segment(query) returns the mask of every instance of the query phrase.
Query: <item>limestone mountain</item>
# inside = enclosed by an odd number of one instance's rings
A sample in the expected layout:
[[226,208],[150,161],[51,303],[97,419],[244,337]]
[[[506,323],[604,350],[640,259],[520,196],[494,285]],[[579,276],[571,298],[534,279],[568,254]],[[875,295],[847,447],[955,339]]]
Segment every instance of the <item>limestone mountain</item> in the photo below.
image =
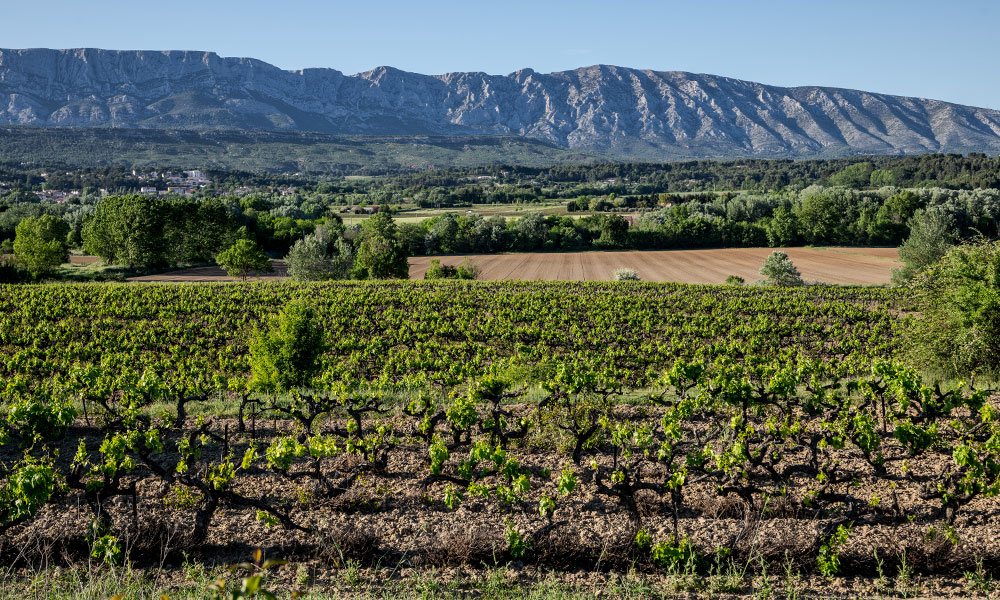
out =
[[369,135],[515,135],[609,156],[655,158],[800,156],[942,152],[1000,151],[1000,111],[938,101],[827,87],[779,87],[713,75],[642,70],[600,65],[543,75],[527,68],[508,75],[458,73],[430,76],[383,67],[350,76],[333,69],[284,70],[252,58],[223,58],[212,52],[19,49],[0,51],[0,124],[57,127],[277,130]]

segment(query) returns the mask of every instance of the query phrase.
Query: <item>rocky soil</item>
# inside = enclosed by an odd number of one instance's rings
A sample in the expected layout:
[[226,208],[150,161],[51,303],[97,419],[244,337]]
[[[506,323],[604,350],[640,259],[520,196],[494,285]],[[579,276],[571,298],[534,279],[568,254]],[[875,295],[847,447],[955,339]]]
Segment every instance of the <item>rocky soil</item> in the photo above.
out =
[[[403,582],[428,575],[463,586],[500,573],[509,583],[528,585],[553,578],[569,587],[598,590],[638,578],[675,591],[747,594],[766,586],[792,586],[833,597],[882,594],[960,597],[971,593],[965,573],[976,569],[978,559],[989,573],[1000,565],[1000,507],[995,498],[981,498],[964,508],[952,527],[942,521],[939,505],[921,498],[921,484],[946,466],[941,454],[913,461],[901,456],[888,457],[886,477],[877,477],[856,452],[844,451],[838,460],[853,477],[836,490],[867,505],[839,553],[842,576],[826,580],[817,574],[816,555],[840,509],[812,510],[795,499],[810,482],[795,482],[749,504],[733,495],[721,495],[707,482],[687,486],[676,532],[690,540],[702,558],[697,566],[658,567],[633,543],[640,526],[658,541],[670,540],[674,532],[672,508],[666,499],[650,493],[640,494],[637,515],[628,514],[619,500],[599,493],[585,459],[577,468],[580,483],[569,497],[559,497],[554,476],[544,479],[544,468],[556,473],[572,461],[545,440],[535,438],[513,451],[523,466],[537,475],[525,500],[506,507],[493,498],[468,497],[455,509],[444,505],[444,482],[429,483],[426,450],[404,442],[392,453],[384,469],[363,472],[342,494],[331,497],[309,479],[295,479],[259,468],[237,477],[234,490],[246,496],[294,504],[291,515],[313,533],[266,526],[253,509],[224,506],[215,517],[205,544],[191,545],[186,539],[193,525],[194,510],[169,494],[161,482],[137,470],[136,506],[129,497],[118,497],[110,504],[118,534],[139,567],[161,569],[172,577],[185,559],[220,565],[243,561],[255,547],[294,563],[281,571],[287,581],[306,568],[314,585],[364,592],[387,580]],[[22,569],[87,562],[89,548],[84,535],[94,515],[78,495],[66,492],[58,502],[48,504],[35,520],[0,537],[1,562]],[[524,534],[532,547],[524,557],[511,557],[506,536],[512,528]],[[560,499],[552,520],[538,515],[538,498],[543,493]],[[64,441],[58,461],[67,461],[86,428],[79,427]],[[326,464],[330,473],[350,471],[359,458],[343,455]],[[274,433],[260,429],[260,445]],[[292,424],[277,422],[278,430],[289,431]],[[591,458],[605,463],[609,457],[598,454]]]

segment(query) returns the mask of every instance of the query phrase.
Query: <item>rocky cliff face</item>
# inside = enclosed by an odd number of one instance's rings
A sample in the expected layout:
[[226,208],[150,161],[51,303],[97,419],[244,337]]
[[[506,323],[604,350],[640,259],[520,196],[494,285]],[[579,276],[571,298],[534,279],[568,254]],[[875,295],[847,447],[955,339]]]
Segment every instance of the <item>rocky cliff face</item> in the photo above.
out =
[[677,72],[653,72],[601,65],[545,75],[526,69],[502,77],[470,72],[428,76],[383,67],[350,76],[329,68],[285,71],[256,59],[220,57],[213,53],[179,51],[31,50],[0,50],[0,124],[51,126],[105,126],[155,128],[299,130],[348,134],[516,134],[565,146],[625,156],[802,156],[828,154],[1000,151],[1000,112],[937,101],[822,87],[784,88],[717,76]]

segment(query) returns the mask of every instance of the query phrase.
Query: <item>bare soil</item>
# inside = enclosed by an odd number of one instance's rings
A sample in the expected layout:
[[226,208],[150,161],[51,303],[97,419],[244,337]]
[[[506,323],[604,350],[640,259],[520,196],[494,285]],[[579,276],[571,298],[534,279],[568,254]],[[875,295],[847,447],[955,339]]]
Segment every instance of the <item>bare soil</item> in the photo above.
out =
[[[422,279],[432,260],[439,259],[443,264],[458,265],[467,257],[481,267],[480,280],[555,280],[578,281],[611,280],[617,268],[634,268],[643,280],[689,283],[723,283],[728,275],[741,276],[749,283],[760,279],[759,269],[773,248],[732,248],[728,249],[651,251],[623,251],[501,254],[434,257],[430,256],[412,257],[410,261],[410,279]],[[870,285],[889,283],[892,269],[901,265],[895,248],[787,248],[781,250],[787,252],[805,280],[825,283]],[[162,282],[219,282],[236,280],[218,266],[193,268],[134,278],[129,281]],[[287,267],[283,261],[273,261],[275,272],[249,278],[256,281],[271,281],[287,278]]]
[[97,256],[83,255],[70,255],[70,264],[79,265],[85,265],[94,264],[100,261]]
[[[310,569],[315,584],[340,589],[345,563],[357,560],[363,580],[405,582],[429,570],[446,581],[457,576],[482,578],[484,566],[508,564],[507,578],[523,582],[543,580],[554,570],[565,584],[601,589],[636,569],[651,581],[669,585],[667,572],[652,565],[633,545],[638,526],[617,499],[598,493],[587,466],[576,466],[581,482],[571,495],[563,499],[555,488],[555,478],[534,484],[524,501],[504,508],[492,500],[468,495],[459,507],[450,510],[442,501],[445,482],[427,483],[427,453],[420,446],[403,443],[393,452],[384,470],[366,471],[342,495],[327,498],[313,482],[258,469],[238,475],[233,487],[238,493],[267,499],[296,498],[290,515],[316,531],[311,535],[263,525],[250,507],[224,506],[213,521],[206,544],[188,545],[184,540],[193,523],[193,510],[165,503],[165,485],[137,470],[137,513],[126,496],[108,506],[116,521],[115,534],[139,556],[137,566],[178,568],[184,555],[215,565],[242,561],[253,548],[264,548],[268,556],[281,556]],[[789,584],[781,570],[793,564],[797,591],[829,597],[889,596],[918,597],[970,597],[964,575],[979,557],[991,571],[1000,563],[1000,529],[995,498],[980,498],[963,510],[950,535],[940,520],[938,505],[921,497],[920,483],[943,467],[940,454],[909,461],[891,457],[888,477],[878,477],[855,451],[844,450],[837,459],[852,475],[837,490],[861,500],[883,499],[867,507],[840,553],[843,575],[828,581],[817,575],[814,556],[836,515],[805,508],[796,500],[812,482],[797,481],[759,506],[751,506],[732,495],[721,495],[708,482],[689,486],[677,525],[704,557],[726,556],[749,569],[726,597],[744,597],[760,589],[759,562],[770,563],[771,585],[779,589]],[[87,547],[82,536],[93,516],[78,494],[71,492],[44,508],[35,520],[0,537],[0,561],[18,565],[71,563],[86,559]],[[670,503],[651,493],[638,498],[643,528],[660,541],[674,534]],[[536,473],[572,463],[565,454],[539,446],[540,439],[514,451],[522,466]],[[507,563],[505,532],[511,525],[528,535],[532,545],[529,559]],[[559,500],[554,519],[548,523],[536,513],[541,492]],[[66,460],[80,436],[89,433],[80,423],[62,444],[59,460]],[[345,473],[356,459],[345,455],[329,461],[325,470]],[[273,429],[261,429],[257,441],[273,439],[276,431],[291,431],[291,423],[276,421]],[[912,582],[901,581],[897,574],[905,562],[912,571]],[[877,580],[880,560],[889,583]],[[205,451],[213,455],[221,450],[213,446]],[[248,440],[233,439],[240,447]]]
[[[566,280],[581,281],[613,279],[614,271],[619,268],[635,269],[642,280],[690,283],[723,283],[728,275],[741,276],[749,283],[761,279],[759,269],[774,248],[730,248],[730,249],[556,253],[537,253],[467,256],[481,267],[480,278],[486,280],[518,279],[523,280]],[[901,265],[895,248],[787,248],[782,250],[787,252],[805,280],[836,284],[885,284],[889,282],[892,269]],[[414,257],[410,259],[410,279],[422,279],[432,259],[440,259],[443,264],[460,265],[466,256]]]
[[[221,266],[211,266],[195,267],[151,275],[130,278],[129,281],[142,282],[218,282],[239,281],[239,277],[231,277]],[[273,272],[253,275],[247,278],[248,281],[274,281],[288,279],[287,264],[282,260],[273,260],[272,264]]]

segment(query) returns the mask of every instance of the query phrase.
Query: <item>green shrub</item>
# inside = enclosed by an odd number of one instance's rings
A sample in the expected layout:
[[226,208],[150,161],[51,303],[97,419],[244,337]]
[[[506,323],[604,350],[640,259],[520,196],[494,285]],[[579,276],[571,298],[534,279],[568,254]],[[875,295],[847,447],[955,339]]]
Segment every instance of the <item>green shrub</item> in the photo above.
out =
[[430,265],[424,277],[425,280],[448,279],[455,279],[457,276],[457,270],[454,266],[448,265],[442,265],[440,259],[434,259],[430,261]]
[[683,537],[678,541],[672,534],[667,541],[654,543],[650,546],[650,556],[651,560],[656,567],[678,570],[683,566],[693,561],[697,561],[697,551],[687,538]]
[[467,258],[457,267],[450,265],[442,265],[440,259],[431,259],[429,267],[424,277],[425,280],[450,279],[467,280],[474,280],[478,278],[480,271],[480,266]]
[[641,278],[636,270],[628,268],[619,268],[614,271],[614,281],[641,281]]
[[899,248],[899,255],[904,264],[902,268],[893,271],[893,282],[898,285],[906,283],[944,256],[955,242],[955,227],[954,220],[951,216],[939,209],[917,210],[909,221],[910,234]]
[[77,416],[77,412],[70,400],[57,398],[46,392],[37,392],[25,394],[13,403],[7,415],[7,426],[25,443],[29,444],[35,441],[46,441],[60,439]]
[[467,258],[456,268],[456,278],[462,280],[477,280],[480,274],[480,268],[478,264]]
[[847,542],[850,534],[850,526],[839,525],[835,531],[820,547],[817,559],[817,563],[820,574],[829,579],[840,573],[840,551]]
[[25,458],[6,473],[6,482],[0,486],[0,533],[13,524],[35,516],[40,507],[48,501],[56,487],[56,474],[50,462],[40,461],[29,456]]
[[942,259],[929,267],[915,283],[916,307],[919,311],[913,327],[908,329],[906,347],[912,361],[931,375],[962,379],[981,377],[995,380],[1000,373],[1000,242],[980,242],[955,247],[948,251]]
[[520,532],[509,524],[504,534],[508,543],[508,552],[511,557],[516,560],[524,558],[530,549],[531,544],[529,540],[524,539]]
[[269,330],[258,331],[250,346],[250,359],[254,386],[265,391],[287,391],[299,388],[309,387],[313,379],[319,372],[320,366],[319,361],[326,349],[323,331],[314,309],[300,300],[289,303],[273,322]]

